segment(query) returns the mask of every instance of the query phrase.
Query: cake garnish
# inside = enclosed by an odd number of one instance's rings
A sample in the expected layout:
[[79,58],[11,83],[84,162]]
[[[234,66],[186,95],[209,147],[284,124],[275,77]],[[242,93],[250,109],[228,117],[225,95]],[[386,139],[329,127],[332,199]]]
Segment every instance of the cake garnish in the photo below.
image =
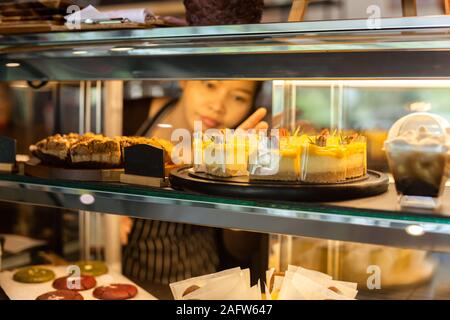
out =
[[294,130],[293,136],[300,136],[302,134],[303,128],[300,126],[298,126],[295,131]]
[[330,134],[329,130],[327,129],[323,129],[320,133],[316,139],[316,144],[321,147],[326,147],[328,138],[329,138]]
[[280,128],[279,131],[279,136],[282,137],[288,137],[289,135],[289,131],[285,128]]
[[358,133],[354,133],[350,135],[346,135],[342,136],[341,134],[341,144],[347,145],[350,144],[357,139],[359,135]]

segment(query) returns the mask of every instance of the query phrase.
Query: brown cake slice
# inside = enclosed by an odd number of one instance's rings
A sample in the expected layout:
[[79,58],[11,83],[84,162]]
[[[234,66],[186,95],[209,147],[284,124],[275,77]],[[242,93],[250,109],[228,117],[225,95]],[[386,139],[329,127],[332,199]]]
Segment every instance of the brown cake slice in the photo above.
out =
[[101,134],[88,133],[81,135],[73,133],[64,135],[58,134],[45,138],[34,145],[30,146],[31,153],[37,157],[45,164],[51,165],[66,166],[77,168],[115,168],[123,166],[123,151],[125,147],[141,144],[146,144],[161,148],[165,152],[164,157],[166,164],[172,164],[170,156],[173,146],[171,142],[157,138],[135,137],[118,137],[112,138],[106,137]]
[[30,150],[32,154],[39,158],[43,163],[53,165],[63,165],[67,163],[69,152],[71,146],[79,137],[79,135],[71,133],[72,134],[65,135],[57,134],[46,138],[40,141],[34,145],[30,146]]
[[120,143],[115,139],[108,138],[101,135],[85,135],[70,148],[70,164],[75,167],[98,168],[110,168],[119,167],[121,164],[121,152]]

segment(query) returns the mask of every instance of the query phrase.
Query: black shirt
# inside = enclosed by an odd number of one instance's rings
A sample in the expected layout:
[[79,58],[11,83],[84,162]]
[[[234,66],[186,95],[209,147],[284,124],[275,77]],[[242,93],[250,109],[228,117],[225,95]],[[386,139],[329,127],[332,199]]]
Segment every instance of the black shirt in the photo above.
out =
[[[122,265],[124,274],[134,279],[158,283],[167,284],[196,276],[216,272],[219,265],[218,243],[219,239],[217,229],[199,226],[146,219],[134,219],[133,226],[128,238],[128,243],[124,248]],[[176,100],[172,100],[165,104],[157,113],[153,119],[148,119],[148,111],[151,104],[151,98],[137,100],[127,104],[127,108],[132,108],[133,113],[124,118],[124,133],[137,132],[141,131],[142,135],[149,135],[153,126],[160,116],[176,104]],[[147,120],[142,123],[142,118]],[[181,209],[179,214],[183,214]],[[135,123],[127,123],[131,121]]]

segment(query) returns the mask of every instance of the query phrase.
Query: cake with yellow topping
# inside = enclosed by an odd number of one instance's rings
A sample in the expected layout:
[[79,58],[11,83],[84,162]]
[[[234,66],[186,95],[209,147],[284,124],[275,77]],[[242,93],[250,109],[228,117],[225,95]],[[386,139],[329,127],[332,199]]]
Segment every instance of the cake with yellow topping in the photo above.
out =
[[336,183],[363,176],[367,173],[367,150],[365,137],[355,134],[350,135],[332,134],[326,129],[316,136],[310,136],[296,132],[292,135],[285,129],[279,129],[279,136],[269,136],[264,134],[248,135],[239,139],[235,136],[227,136],[223,129],[219,135],[204,139],[194,138],[193,148],[199,162],[194,164],[194,172],[206,172],[213,176],[220,177],[249,176],[250,181],[282,181],[312,183]]
[[346,179],[350,179],[359,177],[363,176],[367,174],[367,145],[366,138],[357,134],[353,134],[351,135],[343,137],[342,142],[346,147],[347,149]]
[[310,137],[308,142],[304,146],[301,159],[301,175],[300,179],[302,182],[313,183],[334,183],[344,181],[346,180],[347,164],[347,151],[346,146],[341,144],[335,136],[330,136],[329,130],[323,130],[318,136]]
[[244,176],[248,175],[247,167],[248,165],[248,140],[245,136],[231,135],[226,137],[224,136],[217,136],[204,142],[202,145],[204,149],[203,152],[203,158],[204,168],[207,173],[213,176],[222,177],[227,177]]
[[275,148],[269,144],[268,137],[267,140],[261,139],[259,142],[259,146],[253,152],[257,152],[256,161],[255,161],[249,165],[249,170],[250,180],[292,181],[298,181],[300,176],[300,158],[303,145],[307,139],[307,135],[298,135],[297,132],[292,135],[285,129],[280,129],[278,148]]

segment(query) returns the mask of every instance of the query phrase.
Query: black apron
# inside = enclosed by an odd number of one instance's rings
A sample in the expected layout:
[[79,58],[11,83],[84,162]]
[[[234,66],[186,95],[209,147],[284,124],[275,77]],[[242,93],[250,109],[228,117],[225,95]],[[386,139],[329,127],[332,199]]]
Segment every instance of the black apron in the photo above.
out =
[[[218,231],[213,228],[145,219],[134,219],[133,227],[128,237],[128,243],[123,249],[122,267],[124,275],[140,281],[150,281],[156,283],[167,284],[200,275],[216,272],[219,266]],[[177,100],[172,100],[162,107],[154,117],[145,121],[138,130],[137,135],[148,135],[155,124],[161,116],[176,104]],[[181,209],[179,214],[183,214]]]

